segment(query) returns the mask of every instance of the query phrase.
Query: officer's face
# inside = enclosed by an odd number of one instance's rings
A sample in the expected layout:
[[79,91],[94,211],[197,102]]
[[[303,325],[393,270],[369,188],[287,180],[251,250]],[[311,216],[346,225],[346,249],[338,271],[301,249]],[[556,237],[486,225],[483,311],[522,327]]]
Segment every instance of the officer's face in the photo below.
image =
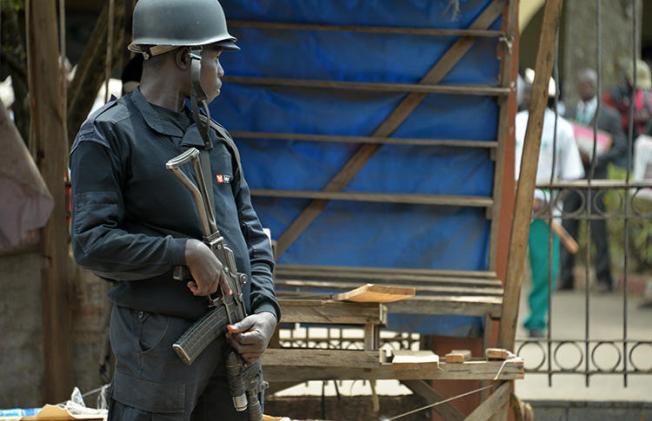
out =
[[208,102],[212,101],[214,99],[219,95],[222,84],[221,80],[224,75],[224,71],[219,61],[222,49],[218,47],[207,47],[202,50],[202,60],[200,82],[203,89],[207,96]]

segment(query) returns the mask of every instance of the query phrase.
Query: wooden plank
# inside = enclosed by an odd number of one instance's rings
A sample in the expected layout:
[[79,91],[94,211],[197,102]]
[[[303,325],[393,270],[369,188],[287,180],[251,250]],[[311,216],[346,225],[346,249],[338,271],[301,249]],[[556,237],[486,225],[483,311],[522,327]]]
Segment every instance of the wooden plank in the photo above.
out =
[[[441,363],[439,369],[435,370],[412,369],[408,370],[392,369],[390,365],[382,365],[378,368],[342,367],[333,366],[327,367],[294,367],[288,364],[282,365],[271,365],[266,362],[267,351],[263,356],[263,361],[266,380],[272,382],[283,381],[300,383],[312,380],[434,380],[481,380],[490,381],[494,379],[495,375],[494,367],[480,367],[466,368],[462,371],[458,372],[451,371]],[[508,370],[504,369],[500,376],[500,380],[515,380],[524,378],[524,370],[512,363]],[[462,366],[465,364],[452,364],[451,366]],[[499,364],[495,363],[497,370]]]
[[[407,387],[415,394],[423,398],[426,402],[426,404],[430,404],[442,401],[447,398],[436,391],[426,382],[422,380],[403,380],[402,383]],[[434,410],[446,420],[457,421],[463,420],[465,416],[454,406],[449,403],[444,404],[433,407]]]
[[490,397],[479,405],[464,421],[487,421],[508,403],[510,395],[510,382],[504,382],[492,393]]
[[420,268],[395,268],[373,267],[335,266],[305,265],[280,264],[276,268],[276,272],[287,272],[298,271],[303,273],[312,271],[322,273],[340,273],[349,274],[353,273],[360,274],[372,274],[380,276],[384,274],[416,275],[438,277],[436,276],[456,278],[460,277],[465,278],[485,278],[495,280],[497,275],[492,271],[473,271],[451,270]]
[[[464,37],[455,42],[432,67],[420,82],[422,84],[434,84],[439,83],[470,49],[474,42],[474,38]],[[341,191],[364,166],[367,162],[379,149],[380,145],[362,145],[334,177],[327,184],[323,190],[327,192]],[[282,234],[278,241],[278,257],[282,256],[287,249],[316,218],[327,205],[328,200],[313,200],[301,213]],[[378,128],[371,135],[375,137],[388,137],[395,131],[422,102],[428,95],[421,93],[412,93],[407,95]],[[469,29],[488,29],[495,21],[499,15],[504,4],[503,0],[495,0],[481,13],[469,27]]]
[[53,210],[49,220],[42,232],[41,241],[44,268],[42,272],[42,296],[43,348],[45,371],[44,376],[45,388],[44,401],[59,402],[68,398],[73,385],[71,309],[72,305],[68,298],[72,296],[68,276],[68,233],[66,217],[64,175],[67,169],[68,144],[65,136],[64,107],[62,95],[63,75],[60,71],[56,3],[28,1],[26,5],[27,34],[28,77],[31,111],[30,144],[35,145],[38,152],[37,163],[48,189],[55,201]]
[[386,26],[350,25],[320,24],[316,23],[276,22],[270,22],[246,20],[229,20],[228,24],[230,28],[253,28],[265,30],[275,30],[279,31],[283,30],[302,31],[324,31],[385,34],[405,34],[423,36],[438,36],[450,37],[454,36],[477,37],[500,37],[504,32],[493,30],[442,28],[430,28]]
[[361,325],[372,324],[376,324],[385,325],[387,321],[387,314],[386,307],[377,303],[350,303],[325,300],[295,299],[287,299],[281,298],[279,301],[282,311],[282,321],[289,323],[319,323],[342,324],[357,324]]
[[380,366],[380,353],[383,351],[373,350],[341,350],[306,348],[302,349],[296,348],[275,348],[273,349],[267,349],[264,354],[266,358],[264,364],[283,366],[296,368],[307,367],[357,367],[363,369],[372,369]]
[[360,82],[354,82],[329,80],[296,79],[250,76],[226,76],[222,79],[228,83],[246,85],[311,89],[321,89],[355,91],[386,92],[433,94],[464,95],[493,96],[509,95],[510,89],[491,85],[463,85],[459,84],[453,85],[428,84],[420,83],[416,84],[394,83]]
[[504,360],[508,359],[514,355],[509,351],[505,349],[499,348],[488,348],[486,349],[485,350],[485,357],[489,360]]
[[[366,351],[378,350],[380,346],[380,330],[378,324],[367,324],[364,328],[364,347]],[[385,357],[384,355],[384,351],[380,351],[380,360],[384,361]]]
[[345,287],[351,288],[362,283],[370,283],[386,285],[408,286],[418,288],[433,288],[432,291],[445,292],[452,288],[468,289],[470,295],[474,292],[489,294],[494,294],[498,288],[502,291],[502,286],[498,280],[490,281],[467,279],[435,278],[403,276],[393,275],[378,277],[362,275],[358,275],[342,276],[338,275],[333,277],[327,275],[323,276],[316,275],[310,276],[305,276],[280,273],[276,273],[275,279],[280,283],[291,284],[298,286],[320,285],[314,283],[330,283],[334,285],[341,285]]
[[353,351],[310,349],[287,349],[268,349],[263,355],[262,360],[267,380],[273,382],[301,382],[311,380],[324,380],[335,379],[346,380],[369,379],[428,380],[493,380],[500,371],[499,380],[511,380],[523,378],[524,374],[523,362],[520,358],[506,361],[472,361],[461,364],[448,364],[440,361],[438,368],[403,368],[399,365],[379,362],[379,351]]
[[[468,287],[456,286],[431,286],[409,283],[401,285],[397,284],[382,284],[373,284],[374,288],[377,292],[376,297],[366,302],[391,302],[408,298],[415,295],[415,292],[424,293],[432,293],[452,295],[479,295],[502,296],[503,292],[503,288],[485,288],[481,286],[472,286]],[[349,289],[358,287],[361,282],[348,282],[342,281],[336,282],[319,280],[309,281],[280,278],[275,278],[275,285],[281,287],[294,287],[305,290],[316,289]],[[390,291],[394,290],[404,291],[412,291],[405,294],[392,295]],[[339,297],[344,295],[338,293],[331,298],[334,300],[344,301],[345,299]],[[384,294],[379,291],[387,290],[388,292]],[[374,301],[377,297],[381,301]],[[364,302],[360,300],[357,302]]]
[[400,366],[401,369],[435,369],[439,368],[439,356],[431,351],[394,350],[393,353],[392,365],[396,366]]
[[275,278],[287,281],[291,280],[302,281],[309,281],[320,280],[330,282],[347,282],[386,283],[409,284],[425,286],[438,286],[436,284],[454,286],[465,286],[477,288],[485,287],[502,288],[502,284],[497,280],[466,278],[457,278],[433,276],[406,275],[394,274],[366,274],[362,273],[358,274],[354,273],[348,274],[341,273],[333,274],[315,272],[309,273],[287,272],[279,270],[275,272]]
[[489,140],[447,139],[409,138],[358,136],[325,135],[297,133],[261,132],[257,131],[234,131],[230,134],[236,139],[257,139],[270,140],[293,141],[320,142],[341,143],[382,144],[420,146],[470,148],[493,149],[498,147],[498,142]]
[[445,361],[450,364],[463,363],[471,359],[471,350],[453,350],[445,355]]
[[488,314],[494,318],[499,318],[502,311],[502,299],[499,297],[482,297],[466,296],[440,297],[436,296],[428,297],[417,296],[407,300],[388,304],[388,311],[391,313],[412,314],[433,315],[467,315],[484,316]]
[[346,301],[360,303],[368,302],[377,303],[381,303],[394,302],[406,299],[415,295],[416,291],[414,287],[406,287],[383,285],[367,284],[350,291],[337,294],[333,296],[333,300],[338,301]]
[[554,52],[559,26],[562,0],[550,0],[545,3],[544,15],[535,69],[536,74],[532,89],[529,117],[526,131],[519,179],[517,184],[516,201],[509,252],[507,273],[505,283],[504,304],[499,335],[499,346],[513,351],[517,324],[522,279],[524,275],[531,215],[540,147],[544,113],[547,105],[547,90],[555,56]]
[[[483,296],[435,296],[416,296],[407,300],[387,304],[387,310],[394,313],[409,314],[434,315],[463,315],[488,316],[494,319],[500,318],[502,307],[502,301],[501,297]],[[306,299],[315,298],[318,296],[305,293],[307,292],[285,291],[276,291],[280,296],[289,299]],[[285,322],[285,313],[283,318]]]
[[491,207],[493,202],[492,198],[477,196],[428,195],[416,194],[394,194],[378,193],[344,192],[306,191],[274,190],[273,189],[251,189],[251,195],[258,197],[265,197],[297,199],[331,200],[346,201],[409,204],[418,205],[447,206],[486,207]]

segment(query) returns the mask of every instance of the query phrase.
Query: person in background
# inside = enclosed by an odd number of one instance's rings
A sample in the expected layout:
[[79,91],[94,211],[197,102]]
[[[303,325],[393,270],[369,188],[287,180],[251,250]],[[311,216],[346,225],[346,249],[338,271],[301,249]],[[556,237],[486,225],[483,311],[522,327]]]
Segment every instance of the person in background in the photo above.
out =
[[[624,73],[624,84],[614,87],[603,95],[603,102],[607,105],[617,110],[620,115],[621,126],[624,133],[629,133],[630,105],[633,99],[634,105],[634,122],[633,139],[637,138],[640,134],[645,134],[649,124],[652,122],[652,96],[649,91],[652,87],[652,80],[649,67],[644,61],[640,59],[636,61],[636,69],[630,59],[622,62],[621,67]],[[635,71],[636,73],[636,89],[634,89],[634,85],[633,76]],[[623,166],[627,165],[624,161],[619,163]]]
[[[576,89],[580,99],[575,106],[569,107],[568,119],[591,129],[597,123],[597,129],[606,133],[611,139],[611,143],[608,149],[601,155],[596,153],[595,167],[592,177],[596,179],[607,179],[608,165],[621,161],[625,155],[627,145],[625,135],[622,129],[618,111],[601,102],[598,112],[598,104],[597,85],[598,77],[595,70],[587,68],[578,73]],[[602,292],[612,291],[614,284],[611,271],[611,267],[607,228],[605,219],[592,219],[591,224],[591,240],[596,248],[596,254],[593,259],[597,277],[597,289]],[[565,250],[561,250],[561,269],[560,290],[572,290],[575,285],[574,273],[575,261],[575,256]],[[571,193],[564,200],[564,213],[569,214],[578,212],[585,202],[579,194]],[[563,219],[563,226],[572,237],[577,237],[580,220],[573,218]],[[591,213],[600,215],[606,212],[603,194],[591,200]],[[591,154],[580,149],[584,171],[587,177],[591,174]]]
[[[572,126],[563,117],[558,117],[555,126],[554,98],[556,91],[555,81],[551,78],[548,89],[548,105],[544,114],[540,152],[536,180],[537,184],[548,183],[552,180],[570,180],[583,178],[584,172],[579,152],[574,137]],[[531,337],[542,337],[545,333],[549,294],[548,279],[552,278],[552,286],[554,290],[559,269],[559,238],[553,231],[552,236],[552,251],[549,250],[550,225],[542,219],[533,219],[530,226],[529,245],[529,257],[531,270],[532,286],[528,299],[530,312],[524,324]],[[516,114],[515,124],[516,150],[516,164],[515,175],[519,176],[525,136],[529,114],[527,109]],[[551,193],[536,189],[533,210],[537,211],[551,201]],[[534,71],[527,69],[525,75],[524,103],[529,106],[534,75]],[[548,262],[550,254],[552,261]],[[553,172],[553,158],[555,163]]]

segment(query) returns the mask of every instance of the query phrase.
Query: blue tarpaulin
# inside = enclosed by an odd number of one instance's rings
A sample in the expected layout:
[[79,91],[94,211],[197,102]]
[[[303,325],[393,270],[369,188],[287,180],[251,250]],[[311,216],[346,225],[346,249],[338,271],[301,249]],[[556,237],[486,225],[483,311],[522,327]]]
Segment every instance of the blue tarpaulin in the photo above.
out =
[[[282,264],[471,270],[488,270],[489,224],[484,208],[333,201],[278,260]],[[227,76],[244,76],[360,82],[417,83],[458,38],[452,37],[329,31],[262,29],[239,26],[231,29],[242,51],[223,55],[221,61]],[[333,90],[290,87],[268,87],[225,82],[221,96],[211,104],[211,115],[231,131],[248,131],[334,135],[370,136],[407,94],[403,93]],[[346,187],[346,192],[492,196],[494,165],[486,148],[450,148],[437,146],[383,145]],[[417,0],[221,0],[227,16],[232,20],[432,28],[467,28],[492,0],[459,0],[460,13],[447,1]],[[358,144],[235,138],[241,152],[245,176],[251,188],[320,191],[358,149]],[[392,135],[397,138],[497,140],[498,107],[495,98],[481,96],[430,94]],[[497,38],[478,38],[470,50],[440,83],[445,84],[498,84]],[[392,315],[389,328],[433,334],[461,336],[479,332],[481,321],[473,317]],[[309,200],[254,197],[254,205],[264,225],[278,238],[308,204]],[[490,29],[500,29],[499,19]]]

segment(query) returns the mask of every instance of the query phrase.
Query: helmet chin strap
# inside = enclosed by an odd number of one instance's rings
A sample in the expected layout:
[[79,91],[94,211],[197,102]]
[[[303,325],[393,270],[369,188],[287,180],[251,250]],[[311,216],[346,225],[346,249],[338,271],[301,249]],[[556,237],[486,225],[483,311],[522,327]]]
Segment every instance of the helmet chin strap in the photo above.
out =
[[[201,57],[202,47],[195,47],[190,50],[191,66],[191,106],[193,117],[204,143],[206,150],[210,150],[213,146],[209,134],[210,114],[207,102],[207,96],[200,83],[201,67]],[[206,117],[205,120],[199,117],[202,110]]]

